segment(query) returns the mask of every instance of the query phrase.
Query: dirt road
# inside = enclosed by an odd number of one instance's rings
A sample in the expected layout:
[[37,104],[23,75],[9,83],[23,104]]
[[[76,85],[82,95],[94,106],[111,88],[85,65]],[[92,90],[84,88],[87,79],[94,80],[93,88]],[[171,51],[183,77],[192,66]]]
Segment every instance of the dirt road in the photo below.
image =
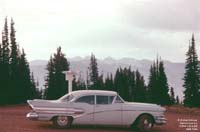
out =
[[[85,126],[73,126],[72,128],[68,129],[57,129],[52,127],[50,122],[47,122],[31,121],[25,118],[26,113],[30,111],[30,110],[27,105],[18,105],[16,106],[8,106],[0,107],[0,132],[138,132],[135,130],[133,130],[129,128],[109,127]],[[180,114],[173,112],[166,111],[166,117],[168,121],[166,125],[160,126],[155,126],[152,132],[200,132],[200,116],[194,115],[190,115]],[[193,119],[197,120],[198,125],[197,130],[185,130],[187,129],[183,127],[184,126],[180,127],[181,123],[180,122],[188,119]]]

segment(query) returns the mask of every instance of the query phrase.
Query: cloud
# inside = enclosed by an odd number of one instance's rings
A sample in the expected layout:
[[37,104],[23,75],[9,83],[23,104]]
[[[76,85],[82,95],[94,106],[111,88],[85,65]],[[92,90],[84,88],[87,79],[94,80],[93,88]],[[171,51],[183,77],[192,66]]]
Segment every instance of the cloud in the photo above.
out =
[[[186,49],[188,46],[188,40],[190,39],[192,32],[199,32],[200,28],[200,9],[198,6],[200,3],[198,0],[145,0],[103,0],[99,1],[91,0],[77,0],[73,1],[59,0],[59,2],[55,0],[22,0],[18,1],[14,0],[0,0],[0,27],[2,31],[5,15],[11,16],[14,18],[15,22],[17,42],[27,51],[27,55],[30,60],[41,58],[42,59],[49,59],[50,54],[54,53],[57,48],[60,44],[68,57],[89,55],[92,52],[96,54],[98,58],[110,56],[117,58],[126,57],[131,57],[139,59],[154,59],[157,53],[165,59],[176,61],[183,61],[185,56]],[[200,34],[196,35],[199,44]]]
[[125,6],[126,8],[124,14],[124,19],[131,25],[140,26],[138,27],[145,28],[149,28],[150,30],[155,29],[161,30],[178,31],[195,32],[199,32],[200,30],[200,7],[199,9],[200,1],[198,0],[191,0],[193,1],[185,0],[152,0],[150,1],[146,1],[139,5],[135,5],[135,2],[129,5]]

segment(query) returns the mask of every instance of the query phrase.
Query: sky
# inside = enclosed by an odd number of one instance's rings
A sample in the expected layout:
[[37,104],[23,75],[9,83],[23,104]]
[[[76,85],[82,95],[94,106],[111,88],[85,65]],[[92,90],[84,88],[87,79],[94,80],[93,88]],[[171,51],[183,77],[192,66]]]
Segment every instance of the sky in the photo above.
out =
[[11,16],[15,23],[17,43],[24,48],[27,55],[28,60],[43,59],[48,60],[51,54],[55,53],[58,46],[61,46],[63,51],[66,55],[66,57],[72,57],[79,56],[84,57],[94,53],[97,58],[101,58],[112,57],[116,59],[127,57],[138,59],[148,59],[152,60],[156,58],[157,54],[166,60],[169,60],[175,62],[184,62],[186,52],[193,32],[195,36],[198,55],[200,55],[200,1],[198,0],[0,0],[0,30],[2,31],[6,15],[10,21]]

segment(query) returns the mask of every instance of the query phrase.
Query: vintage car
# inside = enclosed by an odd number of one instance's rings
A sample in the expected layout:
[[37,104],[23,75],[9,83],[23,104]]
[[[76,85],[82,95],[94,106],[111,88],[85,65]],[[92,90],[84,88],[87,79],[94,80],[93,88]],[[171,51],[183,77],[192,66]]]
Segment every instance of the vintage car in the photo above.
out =
[[102,125],[106,125],[127,126],[133,126],[142,130],[150,130],[153,126],[155,124],[161,125],[166,123],[166,118],[165,120],[164,113],[165,109],[160,106],[155,104],[139,103],[127,102],[122,99],[117,93],[112,91],[92,90],[82,90],[78,91],[73,91],[57,100],[42,100],[36,99],[27,101],[33,112],[28,113],[26,117],[32,120],[52,121],[54,125],[60,128],[65,128],[69,127],[73,124]]

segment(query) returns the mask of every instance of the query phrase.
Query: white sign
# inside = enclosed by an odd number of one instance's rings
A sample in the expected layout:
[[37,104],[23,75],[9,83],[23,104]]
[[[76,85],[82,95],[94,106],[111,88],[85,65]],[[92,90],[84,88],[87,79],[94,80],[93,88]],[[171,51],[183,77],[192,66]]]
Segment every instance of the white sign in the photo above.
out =
[[68,92],[69,94],[72,90],[72,82],[74,78],[75,74],[74,72],[70,71],[63,71],[63,72],[65,75],[65,79],[68,80]]

